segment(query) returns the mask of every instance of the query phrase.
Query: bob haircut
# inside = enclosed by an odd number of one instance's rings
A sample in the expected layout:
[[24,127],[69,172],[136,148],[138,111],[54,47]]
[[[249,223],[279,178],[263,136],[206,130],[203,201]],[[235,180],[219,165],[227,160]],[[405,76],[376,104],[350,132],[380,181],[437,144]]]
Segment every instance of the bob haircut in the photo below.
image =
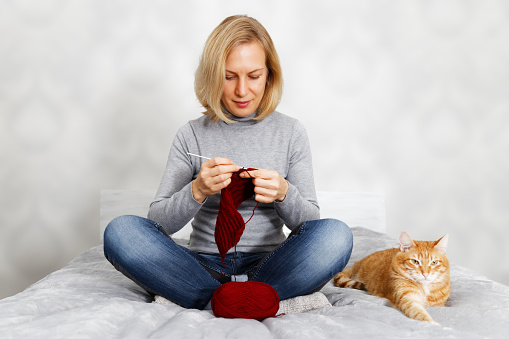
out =
[[256,120],[262,120],[275,110],[281,99],[283,87],[282,73],[278,55],[271,38],[267,31],[256,19],[243,15],[229,16],[214,29],[205,44],[202,56],[195,74],[195,93],[200,103],[206,110],[203,114],[207,115],[212,121],[216,122],[220,119],[228,123],[235,122],[228,118],[229,113],[226,109],[221,100],[224,89],[226,59],[233,48],[242,44],[247,44],[258,41],[265,51],[266,59],[266,66],[268,70],[267,81],[263,97],[257,110]]

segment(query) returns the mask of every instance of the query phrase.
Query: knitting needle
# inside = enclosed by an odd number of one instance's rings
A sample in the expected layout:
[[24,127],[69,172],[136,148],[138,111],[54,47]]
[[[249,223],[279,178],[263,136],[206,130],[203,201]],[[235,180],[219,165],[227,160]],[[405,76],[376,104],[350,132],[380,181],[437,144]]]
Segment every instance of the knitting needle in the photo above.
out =
[[209,160],[212,159],[204,156],[203,156],[187,152],[189,153],[186,154],[201,158]]
[[[209,160],[212,159],[204,156],[203,156],[195,154],[188,152],[187,153],[187,154],[193,156]],[[242,167],[240,168],[244,168],[246,167]]]

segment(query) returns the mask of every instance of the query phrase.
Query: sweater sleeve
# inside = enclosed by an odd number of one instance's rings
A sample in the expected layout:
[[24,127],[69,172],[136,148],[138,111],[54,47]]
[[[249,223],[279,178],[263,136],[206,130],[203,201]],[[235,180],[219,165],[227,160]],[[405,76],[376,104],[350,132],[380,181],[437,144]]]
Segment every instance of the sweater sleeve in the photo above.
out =
[[289,229],[293,230],[306,221],[320,219],[319,208],[316,195],[313,172],[311,151],[308,137],[303,125],[298,122],[295,126],[290,143],[288,158],[289,167],[287,175],[285,178],[289,184],[289,188],[285,199],[281,202],[276,202],[275,205],[277,213]]
[[148,214],[148,218],[160,224],[168,234],[173,234],[185,226],[195,215],[201,207],[202,203],[197,202],[192,195],[192,184],[195,174],[195,170],[188,154],[189,145],[187,144],[189,139],[185,139],[186,134],[191,133],[189,125],[184,125],[177,133],[170,150],[165,170],[160,184],[153,202],[151,203]]

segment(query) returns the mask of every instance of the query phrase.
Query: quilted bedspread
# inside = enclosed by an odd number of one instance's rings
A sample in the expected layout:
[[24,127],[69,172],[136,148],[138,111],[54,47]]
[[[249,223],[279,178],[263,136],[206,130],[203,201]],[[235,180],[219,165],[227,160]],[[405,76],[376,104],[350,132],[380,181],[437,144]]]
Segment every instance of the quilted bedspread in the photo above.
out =
[[[17,295],[0,300],[0,338],[215,338],[409,338],[509,338],[509,287],[490,280],[467,269],[452,263],[451,270],[452,291],[447,306],[428,308],[429,313],[440,326],[409,319],[399,311],[389,306],[386,300],[369,295],[363,291],[339,288],[329,282],[322,290],[333,306],[303,313],[291,314],[259,321],[253,320],[216,318],[209,309],[204,311],[152,303],[153,297],[114,269],[104,257],[101,246],[96,246],[79,255],[63,268],[54,272]],[[387,235],[357,227],[352,229],[354,234],[354,249],[349,265],[375,251],[397,246],[397,241]]]

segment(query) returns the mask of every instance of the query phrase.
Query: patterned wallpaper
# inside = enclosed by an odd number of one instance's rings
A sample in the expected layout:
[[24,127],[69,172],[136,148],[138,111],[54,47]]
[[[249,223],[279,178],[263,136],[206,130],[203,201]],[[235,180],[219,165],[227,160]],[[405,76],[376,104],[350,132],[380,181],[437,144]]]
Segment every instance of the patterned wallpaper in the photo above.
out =
[[99,243],[99,190],[103,188],[157,188],[175,131],[186,121],[201,115],[193,90],[194,72],[203,43],[212,29],[227,15],[242,13],[256,17],[270,32],[280,53],[285,79],[285,94],[279,110],[305,123],[313,148],[316,183],[319,190],[354,191],[384,191],[386,196],[388,233],[396,238],[403,229],[416,239],[431,240],[450,232],[449,256],[451,261],[508,284],[509,192],[509,2],[501,0],[469,1],[454,0],[290,1],[266,1],[61,0],[0,0],[0,298],[16,293],[73,258],[77,253]]

